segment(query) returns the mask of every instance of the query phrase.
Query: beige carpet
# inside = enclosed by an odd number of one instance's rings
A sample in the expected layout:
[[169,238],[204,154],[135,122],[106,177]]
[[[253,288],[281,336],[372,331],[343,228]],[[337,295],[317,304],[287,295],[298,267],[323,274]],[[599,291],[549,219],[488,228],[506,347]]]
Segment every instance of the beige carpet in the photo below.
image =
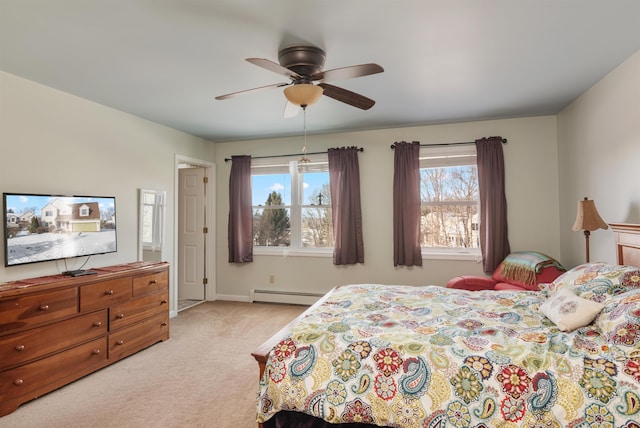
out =
[[0,419],[0,427],[22,428],[27,427],[69,428],[82,427],[115,427],[119,428],[210,427],[234,428],[255,427],[255,402],[258,383],[258,365],[249,353],[306,309],[301,306],[217,301],[204,303],[181,312],[171,320],[171,338],[42,397],[20,406],[15,412]]

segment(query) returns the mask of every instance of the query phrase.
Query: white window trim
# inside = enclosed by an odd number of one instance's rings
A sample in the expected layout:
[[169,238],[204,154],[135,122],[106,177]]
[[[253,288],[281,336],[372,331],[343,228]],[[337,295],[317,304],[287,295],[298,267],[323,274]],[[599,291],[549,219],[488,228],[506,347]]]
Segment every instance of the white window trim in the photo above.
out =
[[[422,147],[419,156],[420,168],[467,165],[470,157],[475,158],[477,154],[474,148],[470,148],[469,145],[461,145],[457,146],[436,146],[432,147],[426,146]],[[423,260],[470,260],[478,263],[482,263],[482,254],[480,248],[457,248],[421,247],[421,256]],[[430,161],[435,158],[439,158],[443,161]]]
[[315,257],[324,258],[333,257],[333,247],[321,248],[301,248],[279,247],[272,247],[254,246],[253,254],[262,256],[307,257]]
[[452,249],[445,249],[421,247],[421,255],[423,260],[470,260],[478,262],[482,262],[482,256],[480,248]]

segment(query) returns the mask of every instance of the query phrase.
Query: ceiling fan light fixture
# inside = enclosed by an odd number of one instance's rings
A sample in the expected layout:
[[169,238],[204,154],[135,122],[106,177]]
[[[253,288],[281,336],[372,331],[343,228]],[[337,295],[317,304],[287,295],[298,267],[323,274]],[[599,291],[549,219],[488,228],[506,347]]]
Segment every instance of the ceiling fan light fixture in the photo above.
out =
[[304,83],[290,85],[284,89],[284,95],[290,103],[300,106],[307,106],[317,102],[322,95],[323,91],[322,87],[316,85]]

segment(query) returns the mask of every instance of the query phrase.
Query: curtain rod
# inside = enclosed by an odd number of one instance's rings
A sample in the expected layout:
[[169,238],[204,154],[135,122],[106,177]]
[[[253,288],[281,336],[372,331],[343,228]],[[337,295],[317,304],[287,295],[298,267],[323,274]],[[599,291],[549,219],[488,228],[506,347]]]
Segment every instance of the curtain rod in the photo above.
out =
[[[428,144],[421,144],[418,146],[422,147],[443,146],[462,145],[466,145],[475,144],[475,141],[471,142],[466,142],[448,143]],[[508,140],[504,138],[502,140],[502,144],[506,144]],[[390,146],[391,150],[395,148],[395,143]]]
[[[264,156],[252,157],[252,159],[261,159],[272,158],[283,157],[300,156],[309,155],[324,154],[329,153],[326,151],[321,151],[323,152],[318,152],[298,153],[292,154],[274,155]],[[364,148],[360,147],[362,148],[357,148],[357,151],[362,152],[364,151]],[[227,162],[233,160],[230,158],[225,158],[224,161]]]

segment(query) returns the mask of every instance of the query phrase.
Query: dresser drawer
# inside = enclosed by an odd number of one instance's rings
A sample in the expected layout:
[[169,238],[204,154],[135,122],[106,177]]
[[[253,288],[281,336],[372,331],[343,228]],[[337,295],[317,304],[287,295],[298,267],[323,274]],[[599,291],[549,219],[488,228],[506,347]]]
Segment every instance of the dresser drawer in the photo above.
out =
[[47,385],[56,383],[62,379],[69,377],[93,366],[97,366],[104,363],[107,357],[107,338],[101,338],[46,358],[0,373],[0,402],[31,393]]
[[112,306],[109,311],[110,332],[142,320],[156,314],[163,312],[168,312],[168,290],[163,293],[158,293],[146,295],[117,305]]
[[132,297],[132,285],[131,278],[122,278],[120,279],[110,280],[80,287],[80,308],[82,312],[105,308],[116,303],[128,300]]
[[133,296],[136,297],[157,291],[168,289],[169,279],[168,271],[164,269],[164,271],[136,277],[133,278]]
[[0,370],[32,360],[107,334],[107,309],[80,316],[53,324],[6,336],[0,338]]
[[166,312],[125,328],[109,334],[109,359],[116,360],[132,354],[153,344],[159,341],[169,339],[169,314]]
[[78,290],[76,287],[67,289],[27,295],[8,299],[0,301],[0,333],[6,332],[32,326],[43,323],[57,320],[78,313]]

